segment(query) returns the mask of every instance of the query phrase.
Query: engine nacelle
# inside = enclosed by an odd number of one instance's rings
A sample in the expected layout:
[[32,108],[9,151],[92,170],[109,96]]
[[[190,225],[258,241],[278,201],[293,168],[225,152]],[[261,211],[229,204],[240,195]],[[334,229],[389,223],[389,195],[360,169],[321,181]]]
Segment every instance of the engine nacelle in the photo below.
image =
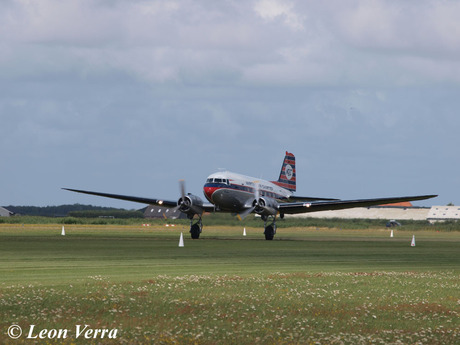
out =
[[274,199],[266,198],[260,197],[262,198],[259,198],[255,212],[260,215],[264,215],[266,216],[273,215],[273,216],[277,215],[278,211],[279,205]]
[[182,197],[178,200],[178,202],[179,210],[184,213],[185,213],[190,216],[193,217],[193,215],[197,214],[201,215],[204,211],[203,206],[203,202],[201,198],[195,195],[191,194],[187,194],[186,196],[185,194],[184,201]]

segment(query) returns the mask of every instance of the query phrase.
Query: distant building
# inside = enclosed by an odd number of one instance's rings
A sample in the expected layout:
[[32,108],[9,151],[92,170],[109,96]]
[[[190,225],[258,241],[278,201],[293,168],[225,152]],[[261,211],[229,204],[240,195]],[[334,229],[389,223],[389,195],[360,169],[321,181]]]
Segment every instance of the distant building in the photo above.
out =
[[178,207],[170,208],[159,206],[153,205],[149,205],[145,211],[144,213],[144,217],[147,218],[154,218],[175,219],[185,219],[186,217],[185,213],[180,212]]
[[428,214],[427,219],[430,223],[433,223],[439,221],[453,221],[451,220],[458,221],[460,218],[460,207],[458,206],[432,206]]
[[0,216],[3,217],[8,217],[14,215],[14,213],[2,207],[0,207]]
[[399,206],[394,206],[392,205],[365,207],[360,207],[348,209],[311,212],[302,214],[286,215],[288,217],[311,218],[331,218],[354,219],[375,219],[398,220],[426,220],[430,208],[420,207],[410,207],[406,204]]

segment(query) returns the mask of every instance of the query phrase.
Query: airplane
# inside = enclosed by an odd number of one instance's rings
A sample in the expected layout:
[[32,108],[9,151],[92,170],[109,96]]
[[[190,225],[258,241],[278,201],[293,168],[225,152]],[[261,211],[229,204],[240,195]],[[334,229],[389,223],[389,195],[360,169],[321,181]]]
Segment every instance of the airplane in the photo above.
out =
[[259,214],[264,222],[264,234],[266,240],[273,240],[276,230],[276,217],[283,218],[285,214],[295,214],[329,210],[335,210],[359,207],[364,207],[408,201],[423,200],[435,197],[438,195],[427,195],[396,197],[350,200],[344,200],[329,198],[293,196],[296,189],[296,170],[294,154],[286,152],[279,176],[278,181],[268,181],[227,171],[217,172],[208,176],[203,188],[204,194],[208,202],[204,202],[199,196],[185,192],[185,180],[180,180],[180,191],[181,195],[178,201],[113,194],[67,188],[61,188],[69,191],[153,205],[158,205],[168,207],[177,207],[181,212],[185,213],[190,221],[190,233],[192,239],[198,239],[202,231],[202,216],[204,212],[229,212],[235,214],[241,220],[253,213]]

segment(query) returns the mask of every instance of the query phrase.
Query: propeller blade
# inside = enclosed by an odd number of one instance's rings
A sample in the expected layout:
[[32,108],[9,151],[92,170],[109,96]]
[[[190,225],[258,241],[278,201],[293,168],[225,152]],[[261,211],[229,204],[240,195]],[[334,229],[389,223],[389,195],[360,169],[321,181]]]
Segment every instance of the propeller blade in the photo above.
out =
[[255,185],[255,192],[254,194],[256,202],[258,203],[260,196],[259,185],[259,181],[254,181]]
[[185,182],[182,178],[180,181],[179,179],[180,189],[182,201],[183,203],[185,200]]
[[253,206],[249,208],[238,214],[237,215],[237,216],[240,221],[245,219],[249,214],[253,212],[256,207],[257,206]]

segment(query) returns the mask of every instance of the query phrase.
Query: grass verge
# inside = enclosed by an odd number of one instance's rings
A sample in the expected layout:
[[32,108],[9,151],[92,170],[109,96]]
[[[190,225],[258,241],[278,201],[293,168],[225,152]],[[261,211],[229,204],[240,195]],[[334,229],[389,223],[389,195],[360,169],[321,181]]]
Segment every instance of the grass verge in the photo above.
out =
[[[0,330],[0,342],[4,344],[52,343],[87,344],[87,339],[76,338],[75,324],[87,324],[94,328],[118,329],[117,339],[99,338],[89,342],[107,344],[218,344],[341,344],[458,344],[460,334],[460,234],[455,232],[418,231],[416,235],[417,247],[410,247],[411,233],[397,231],[394,238],[389,238],[389,230],[344,230],[292,228],[280,229],[275,241],[264,241],[260,228],[247,228],[248,236],[243,237],[241,228],[216,227],[205,231],[201,240],[193,241],[185,237],[185,248],[178,248],[179,233],[187,231],[187,227],[93,226],[66,226],[66,236],[60,236],[61,225],[0,225]],[[10,339],[5,332],[11,324],[18,324],[26,331],[33,323],[37,329],[69,329],[67,339]]]

